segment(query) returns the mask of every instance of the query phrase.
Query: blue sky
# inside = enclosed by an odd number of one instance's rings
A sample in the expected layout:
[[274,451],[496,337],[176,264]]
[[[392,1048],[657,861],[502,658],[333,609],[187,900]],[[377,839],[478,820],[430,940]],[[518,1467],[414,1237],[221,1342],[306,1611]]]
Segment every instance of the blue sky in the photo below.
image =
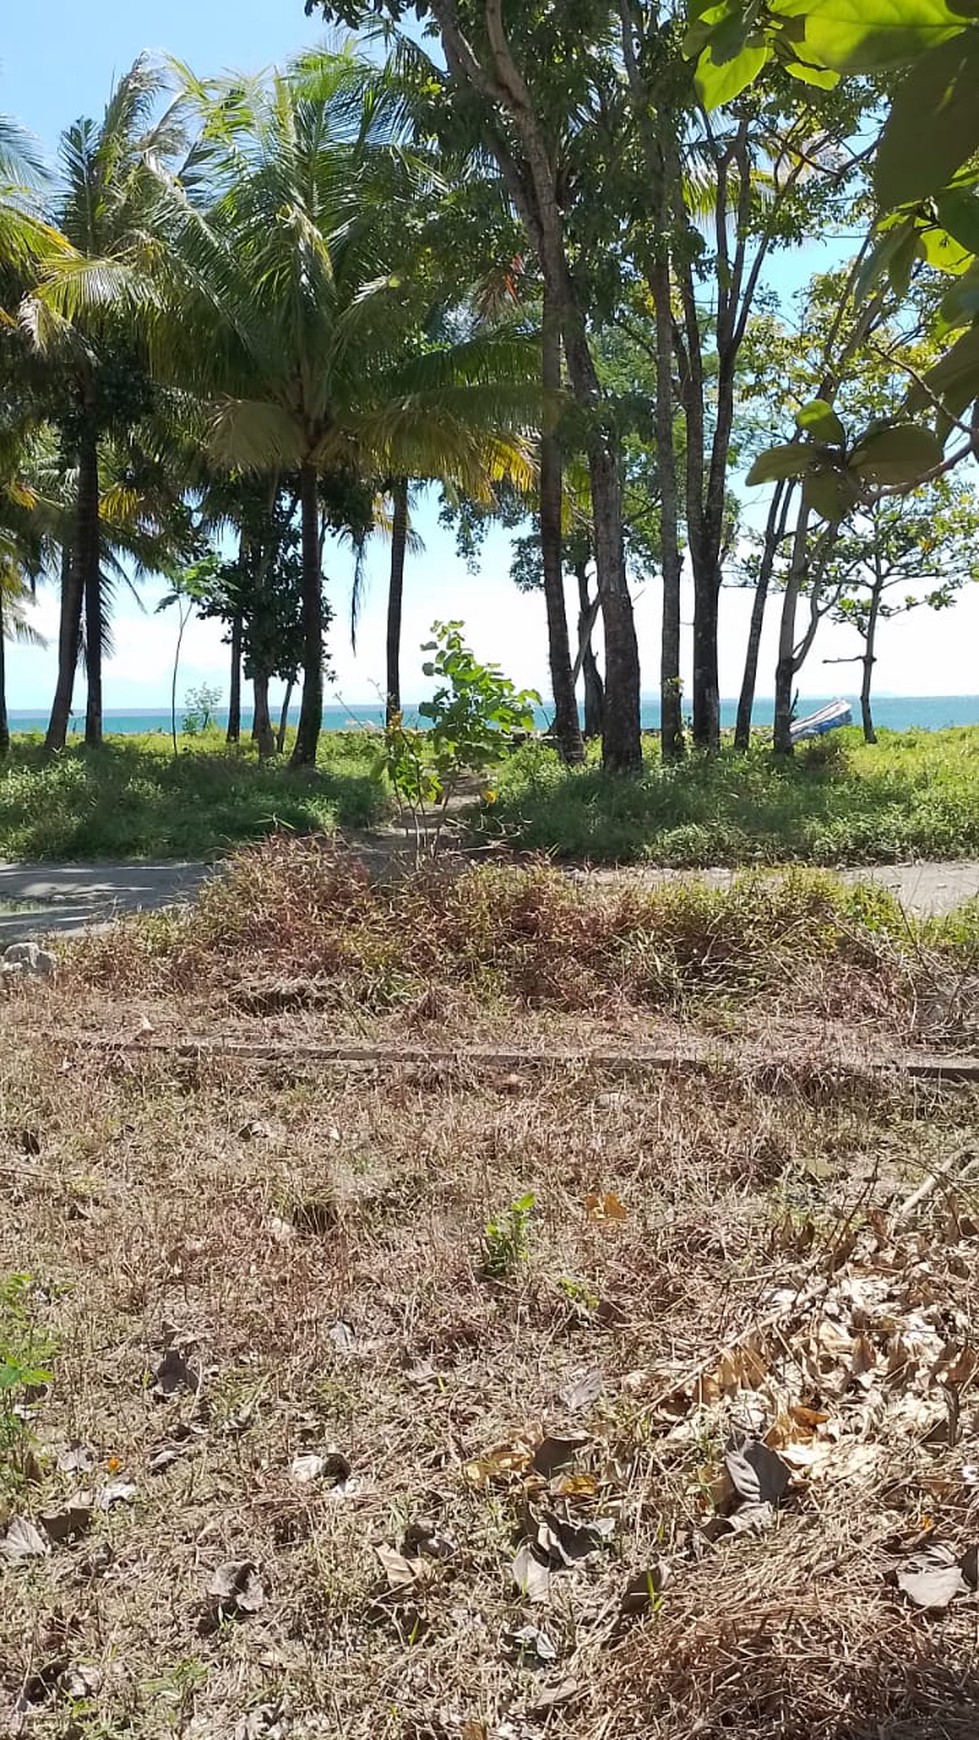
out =
[[[32,6],[6,1],[0,48],[0,110],[14,114],[53,151],[59,129],[82,114],[98,114],[114,80],[144,49],[168,51],[206,75],[229,69],[256,71],[322,39],[322,27],[304,18],[302,0],[95,0],[35,0]],[[456,557],[452,538],[438,527],[433,502],[418,509],[417,526],[426,547],[409,565],[405,619],[405,693],[417,699],[424,691],[418,648],[435,618],[462,617],[479,655],[497,660],[521,684],[547,689],[546,650],[542,603],[518,594],[508,579],[509,543],[502,534],[489,538],[479,578],[471,577]],[[881,648],[878,687],[896,694],[967,693],[975,688],[975,647],[979,642],[979,587],[948,617],[923,613],[888,626]],[[161,589],[144,587],[145,615],[129,598],[120,598],[115,630],[116,650],[106,672],[107,707],[156,706],[167,697],[173,624],[152,614]],[[383,616],[385,548],[378,539],[369,562],[370,584],[354,657],[343,625],[349,606],[350,558],[339,552],[328,564],[330,598],[338,618],[332,639],[337,692],[350,702],[370,700],[383,682]],[[8,667],[10,705],[19,708],[47,706],[53,684],[53,653],[12,649]],[[207,680],[227,690],[226,657],[216,624],[195,624],[187,636],[183,687]],[[722,692],[737,693],[749,601],[740,591],[722,599]],[[803,693],[826,694],[842,674],[824,669],[821,661],[856,650],[843,630],[827,630],[802,678]],[[659,619],[654,584],[636,600],[645,689],[655,688]],[[801,282],[810,271],[832,263],[825,241],[781,268],[782,282]],[[58,618],[54,593],[40,595],[36,616],[40,631],[53,636]],[[770,636],[763,651],[763,672],[773,669],[774,647]],[[763,676],[759,690],[769,692],[772,683]]]

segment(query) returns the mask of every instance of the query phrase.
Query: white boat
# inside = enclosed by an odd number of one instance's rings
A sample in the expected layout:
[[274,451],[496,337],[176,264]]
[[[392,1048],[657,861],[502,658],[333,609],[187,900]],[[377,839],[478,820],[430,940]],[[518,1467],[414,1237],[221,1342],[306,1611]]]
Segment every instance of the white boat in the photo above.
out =
[[836,699],[814,713],[793,723],[791,727],[791,740],[793,744],[822,735],[838,727],[850,725],[852,721],[852,710],[850,704],[842,699]]

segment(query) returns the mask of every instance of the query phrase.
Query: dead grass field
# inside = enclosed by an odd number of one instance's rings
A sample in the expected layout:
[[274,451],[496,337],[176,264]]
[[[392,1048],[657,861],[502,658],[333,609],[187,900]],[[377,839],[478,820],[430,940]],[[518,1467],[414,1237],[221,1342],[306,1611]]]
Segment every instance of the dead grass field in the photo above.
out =
[[[660,1018],[688,1031],[708,1006],[764,1033],[761,994],[648,1003],[551,995],[535,1005],[497,951],[494,979],[462,979],[455,948],[428,1009],[410,973],[400,1009],[357,991],[357,969],[323,967],[327,915],[301,940],[297,907],[285,930],[228,934],[205,908],[163,946],[158,923],[80,948],[56,987],[18,990],[6,1006],[0,1080],[0,1277],[31,1276],[0,1308],[0,1366],[42,1360],[51,1380],[0,1389],[4,1460],[0,1490],[0,1722],[36,1740],[277,1740],[632,1740],[632,1736],[964,1740],[979,1727],[976,1666],[979,1441],[976,1388],[977,1094],[810,1054],[773,1066],[761,1048],[703,1073],[611,1078],[595,1067],[323,1069],[288,1056],[265,1062],[71,1047],[70,1032],[177,1037],[189,1021],[230,1036],[434,1035],[462,1044],[503,1035],[543,1050],[562,1039],[631,1042]],[[915,1008],[890,952],[879,969],[839,951],[818,963],[829,1026],[861,984],[863,1017],[902,1033]],[[334,1003],[239,1011],[232,948],[239,949],[237,983],[333,983]],[[903,1211],[922,1178],[934,1188]]]

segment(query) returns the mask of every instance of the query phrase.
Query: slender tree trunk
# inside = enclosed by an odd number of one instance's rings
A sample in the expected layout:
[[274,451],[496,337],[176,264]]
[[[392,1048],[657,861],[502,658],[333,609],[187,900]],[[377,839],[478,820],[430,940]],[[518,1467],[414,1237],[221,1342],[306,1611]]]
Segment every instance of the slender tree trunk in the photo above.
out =
[[269,674],[256,672],[253,677],[255,733],[260,760],[270,759],[275,754],[275,740],[271,720],[269,704]]
[[76,520],[76,551],[84,598],[87,694],[85,744],[89,748],[100,748],[103,738],[102,671],[102,646],[104,627],[101,568],[100,531],[99,460],[97,435],[86,430],[79,448]]
[[71,544],[64,544],[61,556],[61,585],[57,682],[44,748],[47,752],[64,750],[66,742],[79,656],[83,594],[77,560]]
[[584,736],[588,739],[601,737],[604,726],[604,688],[593,646],[593,629],[594,625],[593,602],[590,596],[586,562],[578,562],[574,570],[578,588],[579,606],[578,631],[581,650],[581,667],[584,680]]
[[3,612],[3,596],[0,590],[0,758],[6,758],[10,748],[10,736],[7,703],[6,684],[6,657],[5,624]]
[[877,740],[872,714],[871,698],[874,668],[876,661],[875,648],[881,601],[882,583],[876,583],[872,591],[866,629],[864,653],[862,663],[861,706],[862,721],[865,743],[875,744]]
[[315,766],[323,713],[323,613],[318,492],[316,470],[309,464],[304,464],[300,473],[300,495],[302,530],[302,604],[304,643],[302,699],[296,741],[290,761],[293,770]]
[[744,670],[738,706],[734,742],[736,751],[745,752],[749,746],[761,640],[771,578],[784,533],[794,485],[778,482],[769,511],[752,608]]
[[809,510],[801,505],[794,538],[792,556],[783,599],[775,682],[775,709],[773,743],[776,755],[791,755],[792,693],[797,667],[795,659],[795,640],[797,604],[806,569],[808,538]]
[[276,737],[276,748],[279,755],[283,754],[288,726],[289,715],[294,687],[294,678],[290,677],[287,681]]
[[674,761],[683,754],[682,688],[680,669],[681,637],[681,585],[682,563],[679,542],[679,504],[673,428],[673,324],[669,262],[666,256],[652,265],[650,276],[654,297],[657,354],[656,461],[660,500],[661,554],[663,585],[660,673],[661,751],[663,761]]
[[[564,583],[563,540],[563,460],[560,445],[553,433],[543,432],[540,443],[539,522],[552,697],[555,709],[553,729],[563,761],[571,765],[583,762],[584,754],[572,666]],[[553,305],[545,283],[543,302],[542,337],[542,385],[546,396],[559,394],[561,386],[561,331]]]
[[229,744],[239,744],[241,731],[241,678],[243,623],[241,612],[236,612],[232,618],[231,629],[231,662],[228,722],[226,740]]
[[387,613],[386,642],[386,721],[389,726],[401,712],[400,663],[405,566],[409,527],[409,486],[407,477],[396,480],[392,490],[394,508]]

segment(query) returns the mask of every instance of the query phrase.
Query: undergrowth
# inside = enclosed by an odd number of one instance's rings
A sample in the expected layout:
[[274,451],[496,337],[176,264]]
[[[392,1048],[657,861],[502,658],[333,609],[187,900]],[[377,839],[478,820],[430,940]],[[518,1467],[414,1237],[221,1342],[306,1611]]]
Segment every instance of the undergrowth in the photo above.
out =
[[299,833],[371,825],[385,810],[385,792],[375,771],[376,741],[366,733],[325,733],[315,773],[292,775],[283,762],[261,765],[251,744],[227,749],[219,731],[183,740],[177,758],[160,736],[113,737],[96,753],[73,747],[47,760],[38,741],[14,741],[9,757],[0,767],[0,857],[13,860],[206,859],[233,846],[282,829]]
[[824,1015],[912,1002],[921,983],[967,983],[979,956],[979,909],[964,909],[952,920],[913,925],[890,895],[879,887],[844,886],[825,873],[797,870],[777,875],[747,873],[724,891],[696,881],[650,889],[628,884],[582,886],[549,864],[436,867],[379,886],[355,856],[313,839],[275,839],[241,853],[204,887],[194,908],[178,917],[137,920],[76,945],[68,970],[87,985],[147,990],[222,988],[234,999],[255,982],[330,988],[330,996],[372,1011],[396,1007],[443,989],[488,1006],[515,1002],[532,1009],[601,1010],[624,1004],[687,1012],[693,1004],[798,1003],[810,998]]
[[525,746],[501,767],[492,806],[485,808],[478,824],[486,834],[502,833],[524,848],[592,862],[646,862],[682,867],[802,861],[826,866],[964,857],[979,852],[979,728],[965,728],[934,732],[881,733],[879,745],[867,747],[851,729],[802,747],[789,762],[777,762],[761,742],[743,757],[728,750],[712,760],[692,755],[673,768],[658,761],[658,743],[649,739],[643,776],[638,780],[604,775],[593,758],[584,769],[566,769],[552,750],[536,743]]

